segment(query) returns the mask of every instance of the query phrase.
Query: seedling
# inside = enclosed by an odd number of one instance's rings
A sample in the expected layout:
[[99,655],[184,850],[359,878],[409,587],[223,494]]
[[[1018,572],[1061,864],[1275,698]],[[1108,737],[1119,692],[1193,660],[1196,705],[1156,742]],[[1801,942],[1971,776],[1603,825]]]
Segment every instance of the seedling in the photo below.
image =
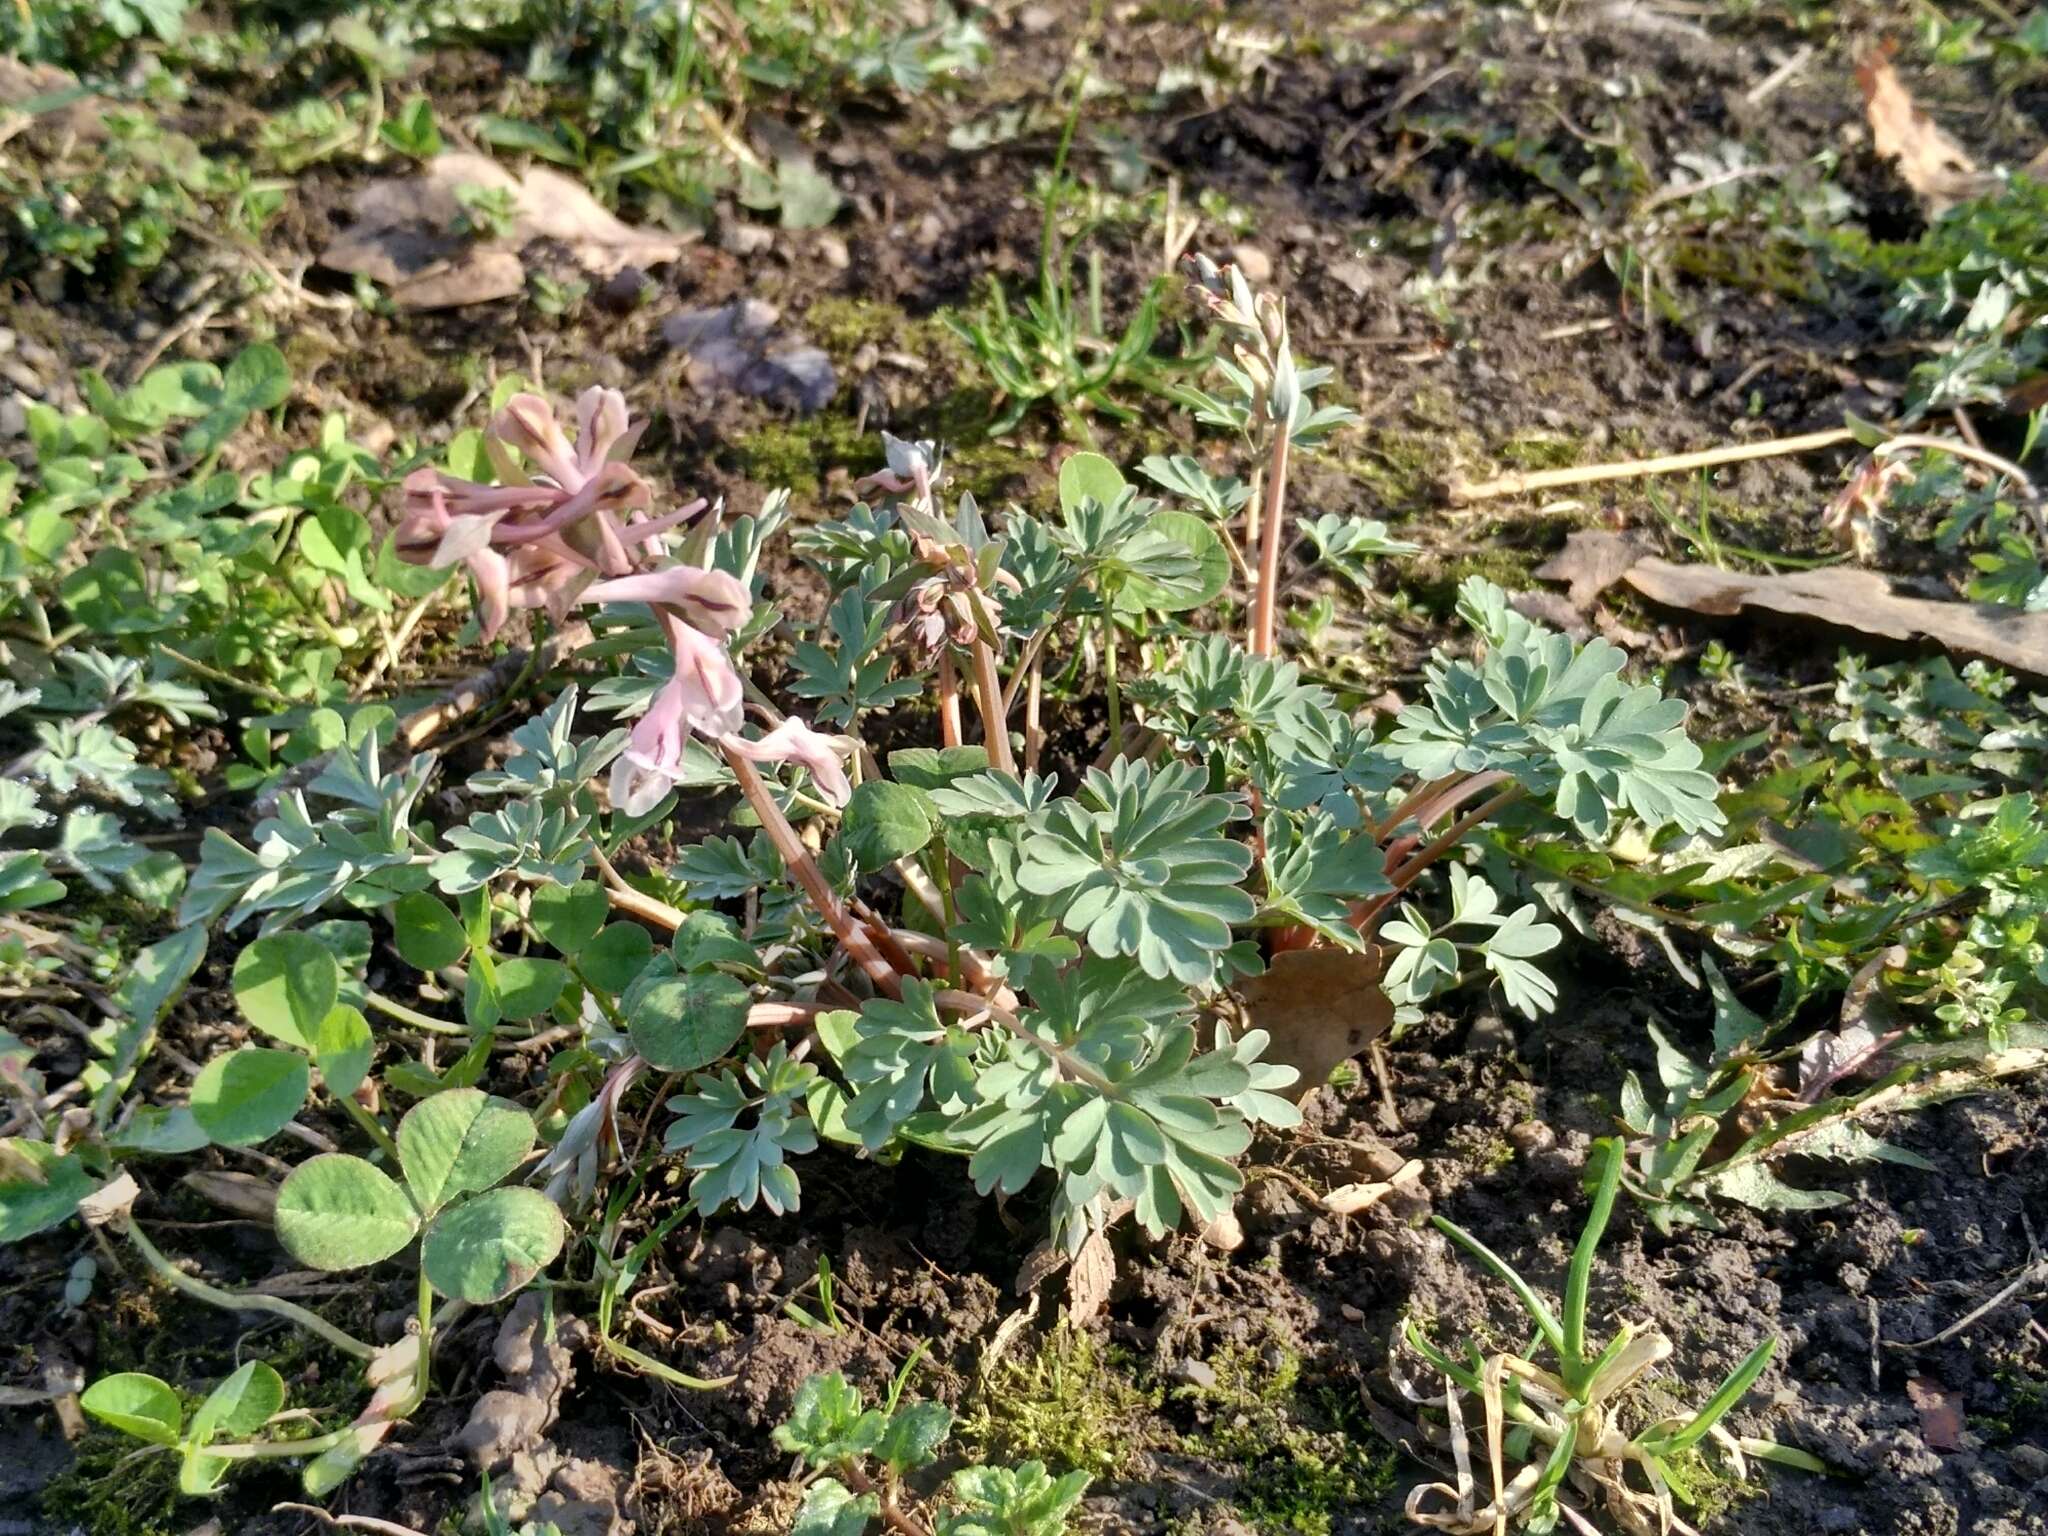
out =
[[[1440,1216],[1434,1224],[1509,1286],[1536,1331],[1527,1350],[1485,1355],[1473,1344],[1459,1360],[1432,1345],[1411,1316],[1400,1335],[1446,1382],[1442,1395],[1429,1395],[1395,1375],[1412,1401],[1443,1414],[1429,1431],[1452,1451],[1458,1481],[1423,1485],[1409,1495],[1405,1512],[1417,1523],[1464,1536],[1518,1529],[1545,1533],[1564,1519],[1589,1536],[1596,1529],[1581,1504],[1601,1506],[1628,1531],[1690,1532],[1673,1502],[1695,1503],[1700,1471],[1688,1456],[1711,1435],[1739,1477],[1747,1455],[1818,1472],[1826,1467],[1814,1457],[1768,1440],[1735,1437],[1719,1426],[1770,1363],[1778,1340],[1767,1336],[1725,1379],[1697,1412],[1657,1419],[1629,1436],[1621,1426],[1631,1390],[1674,1351],[1662,1333],[1624,1322],[1603,1348],[1588,1337],[1587,1318],[1595,1256],[1619,1191],[1624,1156],[1618,1141],[1595,1143],[1592,1207],[1573,1254],[1560,1310],[1556,1312],[1516,1270],[1469,1232]],[[1493,1496],[1481,1507],[1472,1476],[1462,1395],[1480,1399]],[[1554,1369],[1536,1364],[1538,1348],[1551,1352]],[[1632,1469],[1647,1487],[1631,1485]]]
[[[1002,408],[988,430],[996,437],[1013,432],[1033,408],[1043,403],[1057,411],[1070,429],[1092,438],[1085,416],[1091,412],[1122,422],[1137,418],[1117,397],[1133,390],[1171,398],[1179,377],[1200,368],[1207,360],[1199,356],[1171,359],[1154,354],[1169,282],[1163,275],[1148,284],[1120,337],[1112,334],[1105,321],[1102,251],[1090,248],[1085,262],[1085,290],[1077,283],[1074,250],[1060,245],[1059,217],[1072,189],[1066,168],[1082,105],[1084,80],[1077,84],[1042,196],[1042,223],[1036,292],[1013,304],[999,280],[991,280],[978,313],[945,315],[946,322],[996,384]],[[1088,237],[1085,227],[1074,239],[1075,247]]]
[[885,1403],[877,1409],[864,1406],[860,1394],[839,1372],[809,1377],[798,1390],[789,1420],[774,1431],[776,1445],[799,1456],[811,1476],[792,1529],[793,1536],[858,1536],[879,1526],[906,1536],[1064,1536],[1069,1516],[1090,1483],[1086,1473],[1072,1472],[1056,1478],[1036,1459],[1014,1466],[973,1466],[957,1471],[939,1495],[919,1499],[909,1478],[934,1463],[952,1428],[952,1414],[942,1403],[901,1401],[914,1356],[899,1374]]
[[299,1456],[322,1449],[317,1442],[288,1440],[250,1442],[278,1416],[287,1396],[284,1381],[270,1365],[251,1360],[216,1386],[188,1420],[175,1389],[147,1373],[127,1372],[101,1377],[80,1394],[79,1405],[92,1417],[151,1446],[176,1452],[180,1459],[179,1490],[188,1497],[217,1494],[234,1462],[269,1456]]

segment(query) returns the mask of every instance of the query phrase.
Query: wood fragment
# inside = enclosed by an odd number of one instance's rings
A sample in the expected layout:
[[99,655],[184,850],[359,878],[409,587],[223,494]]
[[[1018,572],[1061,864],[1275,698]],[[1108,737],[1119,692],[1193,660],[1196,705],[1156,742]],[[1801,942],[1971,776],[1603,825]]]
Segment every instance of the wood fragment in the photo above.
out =
[[1453,479],[1447,487],[1448,500],[1455,506],[1568,486],[1679,473],[1733,463],[1812,452],[1854,441],[1854,434],[1844,427],[1783,438],[1725,445],[1711,449],[1652,458],[1531,472],[1515,472],[1477,483]]

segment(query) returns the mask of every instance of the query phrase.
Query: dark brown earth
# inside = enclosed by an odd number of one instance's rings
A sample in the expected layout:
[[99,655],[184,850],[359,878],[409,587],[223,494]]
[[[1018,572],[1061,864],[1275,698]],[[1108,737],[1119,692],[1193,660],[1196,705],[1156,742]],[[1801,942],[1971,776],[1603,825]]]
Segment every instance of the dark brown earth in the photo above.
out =
[[[1126,95],[1087,126],[1133,137],[1152,172],[1243,209],[1241,229],[1204,224],[1204,246],[1252,245],[1271,261],[1302,351],[1329,363],[1365,422],[1303,467],[1297,508],[1381,516],[1426,547],[1362,607],[1342,593],[1333,654],[1306,658],[1364,697],[1410,684],[1464,573],[1526,573],[1578,525],[1634,526],[1684,556],[1659,503],[1692,515],[1690,486],[1595,488],[1565,504],[1446,508],[1447,476],[1803,432],[1893,400],[1914,354],[1878,326],[1879,297],[1848,285],[1822,305],[1816,264],[1730,281],[1742,242],[1678,230],[1669,251],[1679,317],[1648,325],[1601,258],[1627,199],[1604,188],[1614,135],[1656,187],[1681,153],[1736,139],[1760,162],[1799,164],[1832,151],[1873,235],[1911,233],[1919,214],[1865,145],[1848,60],[1882,12],[1573,5],[1544,30],[1517,10],[1426,6],[1372,21],[1347,6],[1135,6],[1083,47]],[[1554,1293],[1585,1206],[1580,1175],[1589,1138],[1610,1131],[1623,1073],[1651,1070],[1643,1023],[1667,1020],[1681,1045],[1706,1039],[1707,1009],[1650,950],[1583,944],[1556,1016],[1535,1027],[1462,997],[1388,1052],[1393,1124],[1374,1080],[1314,1096],[1309,1135],[1255,1148],[1253,1164],[1324,1178],[1361,1142],[1422,1159],[1427,1193],[1344,1219],[1313,1213],[1285,1177],[1254,1175],[1241,1251],[1122,1238],[1113,1297],[1080,1342],[1051,1331],[1061,1279],[988,1366],[1043,1213],[976,1198],[959,1166],[914,1155],[896,1168],[814,1159],[800,1220],[743,1220],[672,1240],[648,1271],[623,1335],[681,1370],[736,1380],[706,1394],[678,1390],[579,1353],[549,1455],[528,1469],[563,1501],[614,1502],[642,1533],[782,1531],[793,1503],[789,1460],[767,1438],[805,1374],[839,1367],[873,1392],[921,1345],[916,1389],[952,1402],[994,1449],[1092,1458],[1091,1529],[1169,1533],[1393,1531],[1420,1469],[1376,1435],[1367,1400],[1400,1414],[1385,1368],[1390,1335],[1412,1313],[1449,1338],[1518,1336],[1505,1296],[1419,1218],[1447,1213]],[[476,378],[539,368],[558,390],[613,383],[659,422],[643,458],[674,485],[750,508],[782,477],[812,517],[879,459],[875,429],[948,436],[961,474],[990,500],[1042,498],[1062,450],[1036,421],[1014,442],[986,441],[991,403],[933,313],[1032,270],[1052,127],[976,155],[944,147],[950,121],[1046,96],[1084,30],[1086,6],[1021,9],[991,24],[1000,60],[968,101],[806,123],[851,207],[825,234],[778,233],[765,254],[736,256],[720,227],[625,310],[591,302],[564,324],[512,302],[432,315],[298,310],[282,330],[301,382],[292,420],[346,404],[359,427],[435,439],[478,419]],[[1765,1335],[1782,1349],[1734,1422],[1820,1455],[1838,1475],[1763,1470],[1714,1527],[1753,1536],[1814,1532],[2011,1536],[2048,1530],[2048,1346],[2041,1278],[1941,1345],[1903,1348],[1955,1324],[2040,1257],[2026,1218],[2048,1228],[2048,1091],[2033,1085],[1933,1109],[1887,1133],[1941,1168],[1794,1169],[1847,1203],[1768,1219],[1730,1207],[1725,1230],[1661,1238],[1624,1208],[1599,1266],[1595,1323],[1652,1322],[1672,1337],[1671,1391],[1693,1404]],[[110,1254],[83,1315],[53,1305],[86,1240],[65,1232],[0,1254],[0,1366],[9,1380],[144,1367],[193,1383],[268,1350],[303,1403],[350,1401],[343,1362],[156,1289]],[[208,1512],[168,1503],[159,1470],[124,1473],[110,1436],[67,1444],[49,1415],[0,1417],[0,1530],[187,1531]],[[693,389],[659,329],[665,316],[743,295],[764,299],[835,356],[843,389],[821,419]],[[473,1487],[442,1447],[497,1376],[487,1318],[449,1341],[430,1408],[355,1480],[336,1507],[431,1530]],[[77,366],[124,367],[175,314],[175,273],[114,304],[82,282],[6,287],[0,320]],[[1813,554],[1838,459],[1757,463],[1715,482],[1712,509],[1744,543]],[[257,1283],[289,1267],[262,1223],[231,1219],[164,1177],[145,1205],[160,1242],[222,1283]],[[2048,122],[2043,96],[1997,97],[1960,68],[1913,83],[1986,158],[2032,152]],[[1214,38],[1218,17],[1295,45],[1209,101],[1145,103],[1160,67]],[[353,173],[320,166],[299,182],[276,260],[295,270],[343,219]],[[1753,711],[1690,670],[1707,633],[1624,610],[1718,731]],[[283,1470],[237,1478],[216,1528],[272,1536],[317,1528],[270,1506],[296,1494]],[[1748,636],[1744,657],[1760,693],[1825,678],[1829,659],[1800,637]],[[389,1337],[407,1300],[396,1271],[321,1299],[341,1321]],[[199,1060],[228,1037],[218,955],[170,1035]],[[1147,233],[1106,232],[1111,314],[1127,309],[1158,262]],[[433,66],[451,101],[487,104],[506,85],[502,64],[444,55]],[[1194,440],[1185,417],[1155,413],[1141,430],[1102,433],[1113,455]],[[843,1332],[809,1329],[786,1313],[792,1299],[816,1314],[819,1259],[829,1259]],[[217,95],[198,92],[186,132],[228,140],[248,129]],[[1960,1406],[1961,1436],[1938,1450],[1912,1392]],[[1802,41],[1816,58],[1761,107],[1744,99]],[[771,573],[793,611],[816,601],[797,569]],[[1413,297],[1423,277],[1442,286],[1435,311]],[[54,1081],[83,1061],[43,1060]]]

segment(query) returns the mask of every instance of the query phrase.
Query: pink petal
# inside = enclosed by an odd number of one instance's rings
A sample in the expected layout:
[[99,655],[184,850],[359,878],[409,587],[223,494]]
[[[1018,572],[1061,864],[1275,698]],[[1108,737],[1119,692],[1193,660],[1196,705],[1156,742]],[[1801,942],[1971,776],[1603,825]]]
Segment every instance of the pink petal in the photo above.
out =
[[751,601],[745,585],[726,573],[678,564],[653,572],[598,581],[583,592],[586,602],[638,602],[672,609],[691,627],[720,637],[734,632],[745,624],[751,612]]
[[792,763],[807,769],[821,796],[834,806],[844,806],[851,797],[851,786],[843,765],[840,739],[816,731],[803,722],[791,716],[756,741],[748,741],[735,735],[722,738],[721,745],[757,763]]
[[574,492],[583,488],[586,478],[568,441],[561,430],[547,401],[536,395],[525,393],[514,395],[492,421],[491,431],[499,440],[516,449],[549,476],[562,490]]
[[671,625],[670,639],[676,654],[676,675],[674,685],[681,695],[683,723],[692,730],[717,739],[740,729],[745,686],[721,643],[686,625]]

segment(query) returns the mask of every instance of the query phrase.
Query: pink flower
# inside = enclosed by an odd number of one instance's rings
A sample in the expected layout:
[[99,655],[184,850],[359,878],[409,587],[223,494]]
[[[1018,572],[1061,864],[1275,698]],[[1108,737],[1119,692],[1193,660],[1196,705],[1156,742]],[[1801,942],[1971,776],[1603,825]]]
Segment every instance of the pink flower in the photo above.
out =
[[629,816],[645,815],[667,794],[681,776],[682,757],[687,737],[683,722],[685,704],[681,673],[656,695],[653,705],[635,726],[621,755],[613,762],[609,784],[609,797],[615,812]]
[[721,738],[720,746],[757,763],[794,763],[806,769],[822,797],[835,807],[844,807],[850,798],[851,787],[842,758],[849,749],[843,739],[818,732],[792,716],[756,741],[748,741],[734,734]]
[[584,391],[577,401],[578,438],[573,448],[562,432],[549,402],[528,392],[513,396],[492,421],[491,434],[500,442],[517,450],[561,490],[572,494],[581,491],[609,465],[623,466],[643,429],[630,424],[624,397],[619,391],[593,387]]
[[685,728],[715,738],[739,731],[745,687],[721,642],[687,625],[672,620],[665,625],[675,654],[676,674],[671,686],[680,690],[680,707]]
[[717,637],[728,635],[743,627],[751,613],[751,601],[745,585],[727,573],[679,564],[656,571],[599,581],[582,592],[584,602],[642,602],[671,612],[691,627]]
[[[402,559],[437,569],[463,563],[476,583],[483,636],[491,639],[515,609],[544,607],[559,621],[593,579],[628,577],[658,536],[693,520],[707,505],[701,498],[659,518],[645,516],[654,496],[648,483],[624,461],[640,435],[618,391],[590,389],[578,401],[578,438],[571,445],[546,401],[532,394],[516,395],[494,419],[484,443],[502,484],[489,487],[433,469],[418,469],[404,481],[404,512],[393,539]],[[677,607],[686,620],[723,635],[745,620],[746,604],[730,611],[732,591],[710,583]]]

